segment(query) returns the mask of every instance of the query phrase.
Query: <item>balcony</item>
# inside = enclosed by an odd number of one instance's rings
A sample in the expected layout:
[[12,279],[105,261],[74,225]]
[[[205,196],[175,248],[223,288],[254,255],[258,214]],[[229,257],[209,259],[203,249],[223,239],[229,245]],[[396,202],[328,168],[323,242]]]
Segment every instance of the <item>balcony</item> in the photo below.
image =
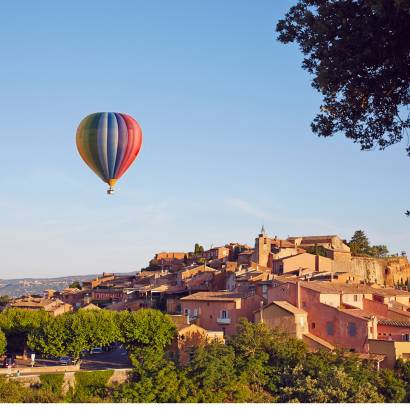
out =
[[217,319],[217,323],[220,324],[229,324],[231,323],[231,319],[227,317],[223,318],[222,317],[218,317]]

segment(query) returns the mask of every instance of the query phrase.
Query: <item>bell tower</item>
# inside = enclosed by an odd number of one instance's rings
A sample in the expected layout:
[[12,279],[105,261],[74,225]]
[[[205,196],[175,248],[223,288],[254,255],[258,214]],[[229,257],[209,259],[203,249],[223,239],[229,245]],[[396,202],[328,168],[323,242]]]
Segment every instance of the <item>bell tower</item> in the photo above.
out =
[[262,225],[260,234],[255,239],[255,249],[254,253],[252,257],[252,261],[259,265],[265,267],[267,266],[271,245],[270,240],[267,236],[264,226]]

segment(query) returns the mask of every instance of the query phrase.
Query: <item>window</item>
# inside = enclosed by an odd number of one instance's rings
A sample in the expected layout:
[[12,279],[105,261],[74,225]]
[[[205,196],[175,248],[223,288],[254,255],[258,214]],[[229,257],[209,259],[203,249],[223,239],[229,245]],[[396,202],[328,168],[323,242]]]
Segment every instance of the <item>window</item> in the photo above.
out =
[[356,336],[357,332],[356,328],[356,324],[351,322],[349,322],[348,325],[348,332],[349,336],[354,337],[352,336]]
[[223,319],[229,318],[228,317],[228,312],[226,310],[222,310],[221,312],[221,316],[219,316]]
[[185,309],[185,316],[190,316],[190,309]]
[[354,301],[357,302],[358,300],[358,295],[354,295]]
[[315,322],[312,322],[311,324],[311,328],[314,329],[315,329]]
[[334,327],[332,322],[327,322],[326,327],[327,335],[328,335],[332,336],[334,333]]
[[193,316],[196,317],[198,317],[198,309],[195,308],[193,312]]

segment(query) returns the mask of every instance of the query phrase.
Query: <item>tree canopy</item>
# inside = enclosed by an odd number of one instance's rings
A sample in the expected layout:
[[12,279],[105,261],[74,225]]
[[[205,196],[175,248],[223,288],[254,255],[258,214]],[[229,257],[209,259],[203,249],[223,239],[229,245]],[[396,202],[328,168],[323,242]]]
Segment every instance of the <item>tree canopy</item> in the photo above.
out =
[[[410,102],[410,2],[405,0],[299,0],[276,26],[279,41],[286,44],[296,42],[304,55],[302,67],[313,75],[312,86],[323,95],[323,103],[311,126],[313,131],[320,136],[328,137],[340,132],[366,150],[376,147],[383,149],[402,140],[410,125],[410,116],[406,110]],[[407,150],[410,156],[410,146]]]
[[[302,341],[291,337],[280,331],[268,329],[264,323],[251,323],[246,320],[240,320],[236,335],[227,340],[225,345],[216,341],[193,348],[191,361],[183,366],[167,355],[167,347],[176,335],[171,319],[160,312],[149,309],[142,309],[136,312],[111,312],[120,333],[112,332],[106,327],[111,338],[120,336],[132,359],[134,370],[126,382],[120,385],[106,385],[113,372],[108,371],[78,372],[75,376],[77,385],[66,393],[62,391],[62,377],[58,375],[41,376],[40,387],[25,387],[13,378],[9,380],[0,377],[0,402],[151,402],[164,403],[179,402],[284,402],[327,403],[340,402],[407,402],[410,396],[410,364],[399,360],[396,369],[375,371],[374,365],[360,360],[352,354],[342,351],[309,351]],[[45,325],[42,334],[56,350],[59,345],[56,336],[61,331],[63,342],[61,349],[69,349],[63,343],[75,343],[63,332],[64,323],[68,333],[78,332],[77,324],[83,324],[83,333],[77,333],[79,346],[84,346],[91,341],[89,333],[95,330],[94,323],[103,318],[100,311],[91,311],[85,315],[80,312],[64,314],[50,319]],[[99,343],[104,343],[99,335]]]
[[7,344],[7,342],[6,337],[4,333],[0,328],[0,356],[4,354],[6,350]]
[[389,253],[388,249],[386,245],[377,245],[371,246],[369,240],[366,235],[364,231],[360,230],[356,230],[348,245],[350,249],[353,256],[365,256],[378,258],[387,257]]

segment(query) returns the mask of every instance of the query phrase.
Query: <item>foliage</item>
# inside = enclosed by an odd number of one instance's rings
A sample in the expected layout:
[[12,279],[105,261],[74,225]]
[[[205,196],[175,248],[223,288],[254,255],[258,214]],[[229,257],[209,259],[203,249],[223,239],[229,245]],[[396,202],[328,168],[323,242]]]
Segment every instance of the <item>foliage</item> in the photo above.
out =
[[83,350],[89,350],[95,347],[106,346],[114,342],[121,341],[121,336],[117,321],[118,313],[106,310],[80,310],[76,312],[63,314],[51,319],[45,323],[43,327],[33,331],[29,337],[29,346],[34,350],[42,353],[46,355],[59,356],[69,355],[75,359],[79,358]]
[[7,342],[6,337],[4,333],[0,328],[0,356],[4,354],[6,350],[7,344]]
[[377,245],[371,246],[369,240],[363,230],[356,230],[351,240],[348,244],[349,247],[353,256],[363,256],[374,257],[378,258],[387,257],[389,253],[388,249],[386,245]]
[[74,288],[81,289],[81,285],[79,281],[76,281],[72,282],[69,286],[69,288]]
[[69,399],[69,401],[79,403],[92,402],[97,402],[102,401],[107,398],[109,391],[107,385],[109,380],[113,374],[113,370],[107,370],[103,371],[99,371],[75,372],[75,391]]
[[113,394],[114,402],[131,403],[142,403],[157,402],[161,403],[186,402],[195,401],[190,393],[190,384],[183,371],[178,370],[173,361],[164,360],[161,365],[147,373],[148,372],[141,373],[140,369],[133,374],[131,380],[121,386]]
[[410,402],[410,361],[404,361],[401,359],[399,359],[396,365],[398,374],[400,379],[404,381],[406,390],[406,396],[404,401],[408,403]]
[[41,389],[49,391],[53,394],[58,397],[62,395],[62,390],[64,379],[64,374],[41,374],[40,377]]
[[409,0],[350,0],[344,1],[298,0],[297,4],[290,8],[284,19],[277,23],[278,40],[286,44],[296,41],[305,57],[301,66],[313,76],[312,86],[322,94],[324,101],[320,112],[312,122],[312,130],[320,136],[327,137],[341,131],[345,133],[346,137],[361,145],[362,149],[370,149],[376,146],[383,149],[402,140],[404,132],[410,127],[410,117],[401,118],[401,110],[410,104],[410,43],[408,35],[410,16]]
[[18,382],[14,380],[9,380],[4,376],[0,376],[0,403],[21,403],[24,401],[25,393],[26,389]]
[[315,245],[315,246],[308,249],[307,250],[308,253],[315,255],[317,255],[325,257],[327,256],[325,248],[322,246]]
[[234,363],[235,356],[233,348],[219,343],[216,341],[208,345],[199,347],[196,351],[193,359],[187,372],[187,377],[192,381],[193,387],[193,395],[197,401],[206,403],[213,402],[222,402],[234,400],[236,385],[236,377]]
[[47,312],[43,311],[32,311],[13,308],[7,308],[0,313],[0,328],[6,335],[8,343],[8,346],[13,348],[13,351],[23,351],[27,345],[27,340],[30,334],[44,326],[51,318]]
[[385,401],[391,403],[396,403],[403,402],[407,395],[406,388],[406,382],[401,379],[397,377],[393,371],[389,369],[384,369],[379,372],[378,383],[378,387],[379,393],[383,396]]
[[194,254],[195,256],[199,256],[203,254],[204,250],[203,246],[202,246],[197,243],[195,243],[194,250]]
[[141,309],[135,312],[123,312],[120,321],[120,326],[121,336],[125,346],[130,355],[134,356],[134,360],[148,364],[148,357],[153,361],[152,365],[161,355],[174,338],[176,329],[174,324],[168,316],[157,310],[153,309]]
[[369,241],[365,233],[361,230],[357,230],[352,237],[350,243],[349,241],[348,245],[350,248],[352,255],[356,256],[367,255],[368,255],[369,251],[370,245]]
[[7,305],[11,300],[11,298],[7,295],[1,295],[0,298],[0,306],[3,307]]
[[[136,312],[114,312],[88,311],[71,313],[49,318],[42,327],[31,334],[30,341],[36,342],[43,351],[70,354],[84,346],[90,346],[97,341],[101,344],[114,339],[121,340],[128,351],[134,368],[126,382],[116,387],[106,385],[113,371],[79,372],[75,373],[76,387],[63,397],[62,393],[63,375],[41,375],[41,388],[26,388],[17,381],[0,378],[0,401],[17,402],[120,402],[124,403],[143,402],[169,403],[200,402],[297,402],[311,403],[356,402],[397,402],[410,401],[410,364],[399,360],[397,369],[375,371],[373,365],[362,361],[352,354],[342,351],[330,352],[326,351],[310,352],[302,341],[291,337],[281,331],[268,329],[264,323],[251,323],[244,319],[239,321],[236,334],[228,339],[225,345],[217,341],[195,348],[191,362],[183,367],[168,358],[166,350],[176,335],[174,325],[167,315],[153,309],[142,309]],[[103,329],[106,322],[107,336],[98,333],[96,325]]]

